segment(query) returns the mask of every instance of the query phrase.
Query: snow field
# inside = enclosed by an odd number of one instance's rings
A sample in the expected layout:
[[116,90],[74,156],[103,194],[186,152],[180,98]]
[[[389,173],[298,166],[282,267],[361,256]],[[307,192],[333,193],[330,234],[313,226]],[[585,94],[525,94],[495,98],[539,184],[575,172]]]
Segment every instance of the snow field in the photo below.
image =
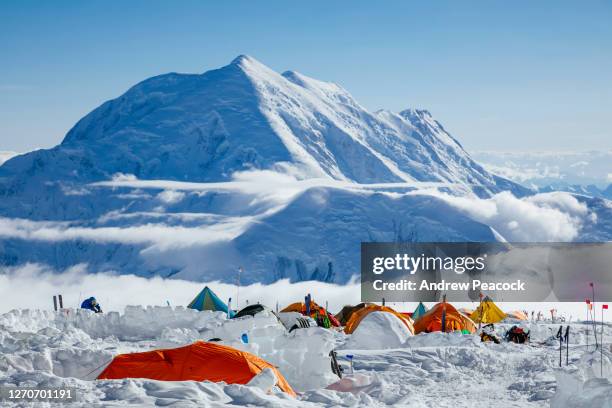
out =
[[[610,326],[604,326],[604,378],[600,378],[600,353],[586,350],[586,325],[573,322],[568,366],[558,367],[558,342],[554,337],[559,325],[550,323],[521,323],[533,333],[531,345],[481,343],[477,336],[454,333],[436,333],[407,335],[392,321],[373,312],[352,335],[314,327],[288,333],[272,313],[265,312],[252,317],[228,320],[224,314],[166,307],[127,307],[123,313],[94,314],[87,311],[68,309],[57,313],[37,310],[15,310],[0,316],[0,385],[53,387],[72,386],[78,388],[81,398],[76,406],[211,406],[323,406],[498,407],[610,407],[612,387],[608,379],[612,374],[612,355],[609,350]],[[224,343],[256,354],[275,365],[300,395],[295,399],[269,388],[274,379],[264,371],[247,385],[201,382],[162,382],[143,379],[100,381],[94,379],[109,361],[119,353],[143,351],[161,347],[177,347],[200,339],[207,340],[214,337],[222,338]],[[354,373],[340,380],[331,373],[328,354],[330,349],[337,349],[340,363],[348,370],[347,354],[354,355]],[[496,324],[498,334],[504,333],[513,323]],[[239,339],[246,332],[250,342],[246,345]]]

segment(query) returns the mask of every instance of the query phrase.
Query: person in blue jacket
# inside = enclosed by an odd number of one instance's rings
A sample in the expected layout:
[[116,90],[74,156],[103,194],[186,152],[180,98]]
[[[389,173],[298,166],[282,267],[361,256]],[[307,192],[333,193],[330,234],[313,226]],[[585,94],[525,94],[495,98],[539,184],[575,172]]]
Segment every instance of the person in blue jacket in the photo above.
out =
[[90,310],[96,313],[102,313],[102,310],[99,304],[95,298],[96,297],[90,297],[82,302],[81,307],[81,308]]

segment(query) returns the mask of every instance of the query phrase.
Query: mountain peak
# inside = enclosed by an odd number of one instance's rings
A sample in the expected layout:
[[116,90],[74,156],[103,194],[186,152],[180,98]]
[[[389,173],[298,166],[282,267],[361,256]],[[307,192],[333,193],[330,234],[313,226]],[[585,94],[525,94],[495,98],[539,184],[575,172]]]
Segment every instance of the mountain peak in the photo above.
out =
[[225,67],[228,68],[241,71],[245,75],[252,80],[259,81],[259,80],[270,81],[270,80],[275,81],[281,76],[276,71],[251,56],[242,54],[232,60],[232,62]]
[[230,66],[238,67],[240,69],[245,72],[250,72],[252,73],[259,72],[261,73],[266,72],[268,73],[273,72],[279,75],[266,65],[259,61],[253,57],[248,55],[242,54],[233,59],[229,65]]
[[425,109],[410,108],[402,111],[399,114],[404,117],[411,118],[417,118],[422,119],[429,118],[433,119],[432,115],[429,111]]
[[245,54],[240,54],[242,55],[239,55],[231,61],[230,65],[241,65],[254,62],[257,62],[254,58],[250,56]]

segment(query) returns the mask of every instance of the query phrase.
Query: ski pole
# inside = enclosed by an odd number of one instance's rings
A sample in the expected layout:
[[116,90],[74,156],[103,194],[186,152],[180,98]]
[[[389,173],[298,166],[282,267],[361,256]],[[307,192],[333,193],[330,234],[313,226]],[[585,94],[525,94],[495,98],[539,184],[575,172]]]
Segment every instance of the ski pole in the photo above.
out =
[[[560,368],[562,365],[562,361],[563,341],[563,337],[561,334],[560,339],[560,357],[559,364]],[[560,328],[560,332],[562,333],[562,325]]]
[[570,327],[568,324],[565,335],[566,347],[566,366],[569,365],[569,339]]
[[558,331],[557,334],[557,338],[559,338],[560,345],[559,354],[559,367],[563,366],[562,365],[562,353],[563,349],[562,344],[563,340],[562,331],[562,326],[560,326]]

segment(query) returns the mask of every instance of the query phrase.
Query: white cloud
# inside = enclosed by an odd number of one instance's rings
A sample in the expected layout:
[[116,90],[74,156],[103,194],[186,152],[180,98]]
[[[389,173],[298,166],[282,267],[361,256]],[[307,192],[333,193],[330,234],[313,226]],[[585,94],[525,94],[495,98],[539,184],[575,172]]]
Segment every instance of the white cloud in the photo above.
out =
[[175,204],[181,201],[185,197],[185,193],[173,190],[165,190],[161,192],[157,195],[158,199],[166,204]]
[[[184,198],[186,194],[199,194],[203,192],[220,190],[239,193],[243,199],[234,201],[244,210],[244,206],[253,206],[251,216],[202,218],[195,226],[167,225],[164,221],[174,225],[174,216],[168,216],[160,219],[143,213],[133,214],[135,225],[93,227],[77,223],[32,221],[21,219],[0,218],[0,237],[48,241],[52,242],[78,239],[99,242],[115,242],[131,244],[142,244],[149,255],[169,249],[197,247],[230,241],[264,218],[284,207],[300,193],[309,188],[322,186],[348,189],[368,194],[380,189],[387,190],[391,187],[416,188],[411,194],[429,194],[442,199],[461,210],[473,219],[493,227],[504,239],[512,241],[569,241],[576,238],[583,223],[596,221],[594,214],[590,214],[586,206],[567,193],[540,194],[520,199],[507,192],[500,193],[488,199],[481,199],[474,196],[455,196],[437,191],[436,186],[423,183],[408,183],[364,185],[325,179],[298,180],[293,177],[269,171],[250,171],[235,174],[233,181],[218,183],[192,183],[162,180],[139,180],[129,175],[116,175],[112,181],[93,184],[94,188],[136,188],[139,194],[146,189],[162,190],[156,194],[158,199],[166,203],[176,202]],[[122,217],[127,215],[108,213],[100,221]]]
[[[499,193],[488,199],[483,199],[473,196],[458,197],[432,190],[428,190],[428,194],[439,197],[460,210],[473,219],[490,226],[502,235],[507,241],[524,242],[543,242],[570,241],[576,238],[584,222],[592,222],[597,219],[588,210],[585,204],[581,203],[569,193],[556,192],[531,196],[519,199],[508,192]],[[412,194],[423,194],[422,190]]]
[[579,202],[575,197],[568,193],[562,192],[552,192],[550,193],[544,193],[526,197],[525,200],[546,208],[555,209],[562,211],[573,216],[585,216],[589,212],[586,204]]
[[508,229],[513,230],[517,229],[519,226],[518,222],[514,220],[508,222],[507,227],[508,225]]
[[541,187],[549,185],[566,184],[570,185],[574,184],[583,185],[593,184],[604,187],[603,183],[610,183],[612,179],[607,177],[612,159],[612,150],[598,150],[600,151],[531,152],[510,152],[478,151],[472,152],[472,157],[490,171],[518,182],[533,184]]
[[195,282],[155,277],[150,279],[129,275],[118,275],[111,272],[88,274],[85,266],[81,265],[62,271],[56,271],[40,264],[30,264],[17,268],[0,268],[0,314],[13,309],[52,309],[52,295],[62,294],[65,307],[78,307],[83,299],[90,296],[95,296],[106,311],[121,311],[126,305],[159,305],[186,306],[207,284],[225,301],[232,296],[234,303],[238,295],[241,308],[245,306],[248,299],[250,304],[260,302],[274,309],[277,302],[281,308],[291,303],[302,300],[306,294],[311,293],[314,300],[323,306],[327,300],[331,311],[337,311],[346,304],[357,304],[360,300],[360,285],[356,282],[340,285],[318,282],[289,283],[286,279],[269,285],[255,284],[240,287],[239,294],[236,285],[216,282]]
[[542,168],[522,166],[522,167],[517,166],[512,163],[497,164],[485,163],[481,163],[487,170],[493,173],[516,182],[522,183],[544,179],[562,179],[563,177],[558,167],[549,167],[547,166]]
[[89,186],[101,188],[107,187],[114,188],[132,188],[144,190],[149,189],[162,190],[206,192],[210,191],[221,192],[235,192],[245,194],[257,195],[276,196],[284,201],[309,188],[318,187],[346,188],[356,190],[366,190],[390,188],[426,188],[449,187],[454,186],[448,183],[430,182],[416,182],[359,184],[348,181],[335,180],[330,178],[314,178],[299,180],[294,176],[269,170],[252,170],[232,173],[232,181],[210,183],[202,182],[185,182],[170,180],[141,180],[132,175],[116,174],[112,180],[93,183]]
[[216,220],[214,224],[190,227],[180,226],[171,226],[161,223],[148,223],[134,226],[120,227],[86,227],[64,222],[33,221],[22,219],[12,219],[0,217],[0,237],[53,242],[72,240],[78,239],[102,243],[115,242],[130,244],[154,245],[158,249],[162,250],[195,246],[203,246],[215,242],[231,240],[242,233],[252,221],[252,217],[225,217]]
[[[216,192],[230,194],[241,194],[241,199],[234,202],[241,207],[234,209],[244,212],[247,207],[251,209],[254,215],[260,219],[270,215],[282,209],[301,193],[311,188],[321,187],[345,189],[369,194],[375,191],[386,193],[390,189],[404,189],[454,187],[450,183],[419,182],[360,184],[328,178],[316,178],[301,180],[290,174],[285,174],[270,170],[252,170],[233,173],[231,181],[210,183],[190,182],[185,182],[170,180],[141,180],[132,175],[116,174],[112,180],[93,183],[87,186],[94,188],[135,189],[128,193],[122,193],[118,197],[137,198],[142,195],[144,190],[162,190],[156,197],[161,200],[178,200],[184,198],[184,194],[204,194],[210,192]],[[164,210],[161,206],[160,213]]]
[[137,180],[136,176],[132,174],[116,173],[112,176],[112,181],[117,183],[133,181]]

